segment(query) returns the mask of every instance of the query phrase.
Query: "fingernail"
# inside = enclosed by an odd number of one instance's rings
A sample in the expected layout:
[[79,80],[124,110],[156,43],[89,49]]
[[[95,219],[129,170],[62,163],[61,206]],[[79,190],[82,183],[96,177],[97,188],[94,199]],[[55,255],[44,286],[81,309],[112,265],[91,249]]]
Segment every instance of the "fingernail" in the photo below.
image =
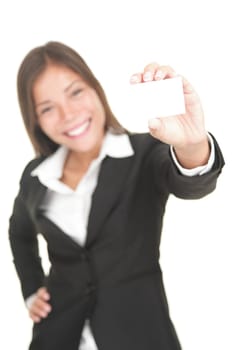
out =
[[151,81],[152,81],[153,77],[152,72],[150,71],[148,71],[143,74],[143,78],[144,82]]
[[164,76],[165,76],[163,71],[162,70],[158,70],[155,75],[155,79],[158,80],[160,80],[164,78]]
[[132,75],[130,79],[130,83],[139,83],[140,81],[140,80],[139,76],[135,74],[136,75]]

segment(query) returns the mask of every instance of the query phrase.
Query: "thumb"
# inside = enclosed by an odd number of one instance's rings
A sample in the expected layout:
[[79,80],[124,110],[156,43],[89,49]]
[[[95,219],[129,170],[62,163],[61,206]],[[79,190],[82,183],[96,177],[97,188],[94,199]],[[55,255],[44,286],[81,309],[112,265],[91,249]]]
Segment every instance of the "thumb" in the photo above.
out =
[[157,138],[159,138],[160,132],[161,134],[162,127],[162,123],[160,119],[158,118],[153,118],[148,120],[148,125],[151,135]]
[[150,129],[155,130],[159,129],[161,125],[161,122],[159,118],[153,118],[148,120],[148,125]]

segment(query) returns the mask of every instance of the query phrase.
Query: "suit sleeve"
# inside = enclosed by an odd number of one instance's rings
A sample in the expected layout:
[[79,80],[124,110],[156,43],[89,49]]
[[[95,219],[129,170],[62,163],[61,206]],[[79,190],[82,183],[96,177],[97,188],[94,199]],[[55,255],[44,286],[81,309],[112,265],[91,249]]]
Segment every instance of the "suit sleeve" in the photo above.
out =
[[13,261],[21,284],[22,293],[24,298],[25,299],[36,291],[40,287],[43,285],[44,275],[39,254],[37,235],[36,229],[25,203],[22,186],[14,202],[13,211],[9,221],[9,239],[13,257]]
[[204,174],[200,175],[199,174],[191,177],[183,175],[179,170],[173,161],[169,146],[162,144],[160,144],[158,152],[159,152],[159,162],[154,162],[154,171],[157,175],[156,178],[158,181],[158,167],[159,169],[159,178],[160,178],[159,182],[162,187],[170,193],[181,199],[199,199],[213,192],[216,187],[217,181],[220,174],[224,165],[224,159],[222,153],[218,144],[212,134],[213,141],[215,153],[215,158],[214,163],[210,171]]

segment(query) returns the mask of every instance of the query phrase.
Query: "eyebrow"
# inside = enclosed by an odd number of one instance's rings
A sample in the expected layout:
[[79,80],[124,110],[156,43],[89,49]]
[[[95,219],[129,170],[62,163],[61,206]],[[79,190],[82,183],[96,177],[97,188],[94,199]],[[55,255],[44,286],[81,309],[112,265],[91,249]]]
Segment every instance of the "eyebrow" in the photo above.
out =
[[[64,90],[64,92],[68,92],[70,88],[78,82],[79,82],[81,81],[77,79],[75,80],[68,85]],[[35,105],[36,107],[36,108],[42,105],[44,105],[52,102],[50,100],[46,100],[41,102],[40,102]]]
[[78,82],[78,83],[82,80],[77,79],[75,80],[68,85],[64,90],[64,92],[66,92],[74,85]]
[[45,100],[47,101],[40,102],[36,104],[35,105],[36,108],[42,105],[44,105],[52,102],[49,100]]

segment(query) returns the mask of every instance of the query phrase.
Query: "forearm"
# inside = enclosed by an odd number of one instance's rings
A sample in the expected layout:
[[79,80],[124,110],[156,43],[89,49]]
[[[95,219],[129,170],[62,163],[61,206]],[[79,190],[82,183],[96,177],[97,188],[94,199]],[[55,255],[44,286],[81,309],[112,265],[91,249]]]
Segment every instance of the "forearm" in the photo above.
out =
[[24,298],[35,292],[44,282],[44,274],[39,254],[38,243],[37,239],[36,230],[30,218],[23,201],[20,195],[16,199],[14,205],[13,212],[9,222],[9,238],[13,259],[18,276],[20,280],[23,294]]

